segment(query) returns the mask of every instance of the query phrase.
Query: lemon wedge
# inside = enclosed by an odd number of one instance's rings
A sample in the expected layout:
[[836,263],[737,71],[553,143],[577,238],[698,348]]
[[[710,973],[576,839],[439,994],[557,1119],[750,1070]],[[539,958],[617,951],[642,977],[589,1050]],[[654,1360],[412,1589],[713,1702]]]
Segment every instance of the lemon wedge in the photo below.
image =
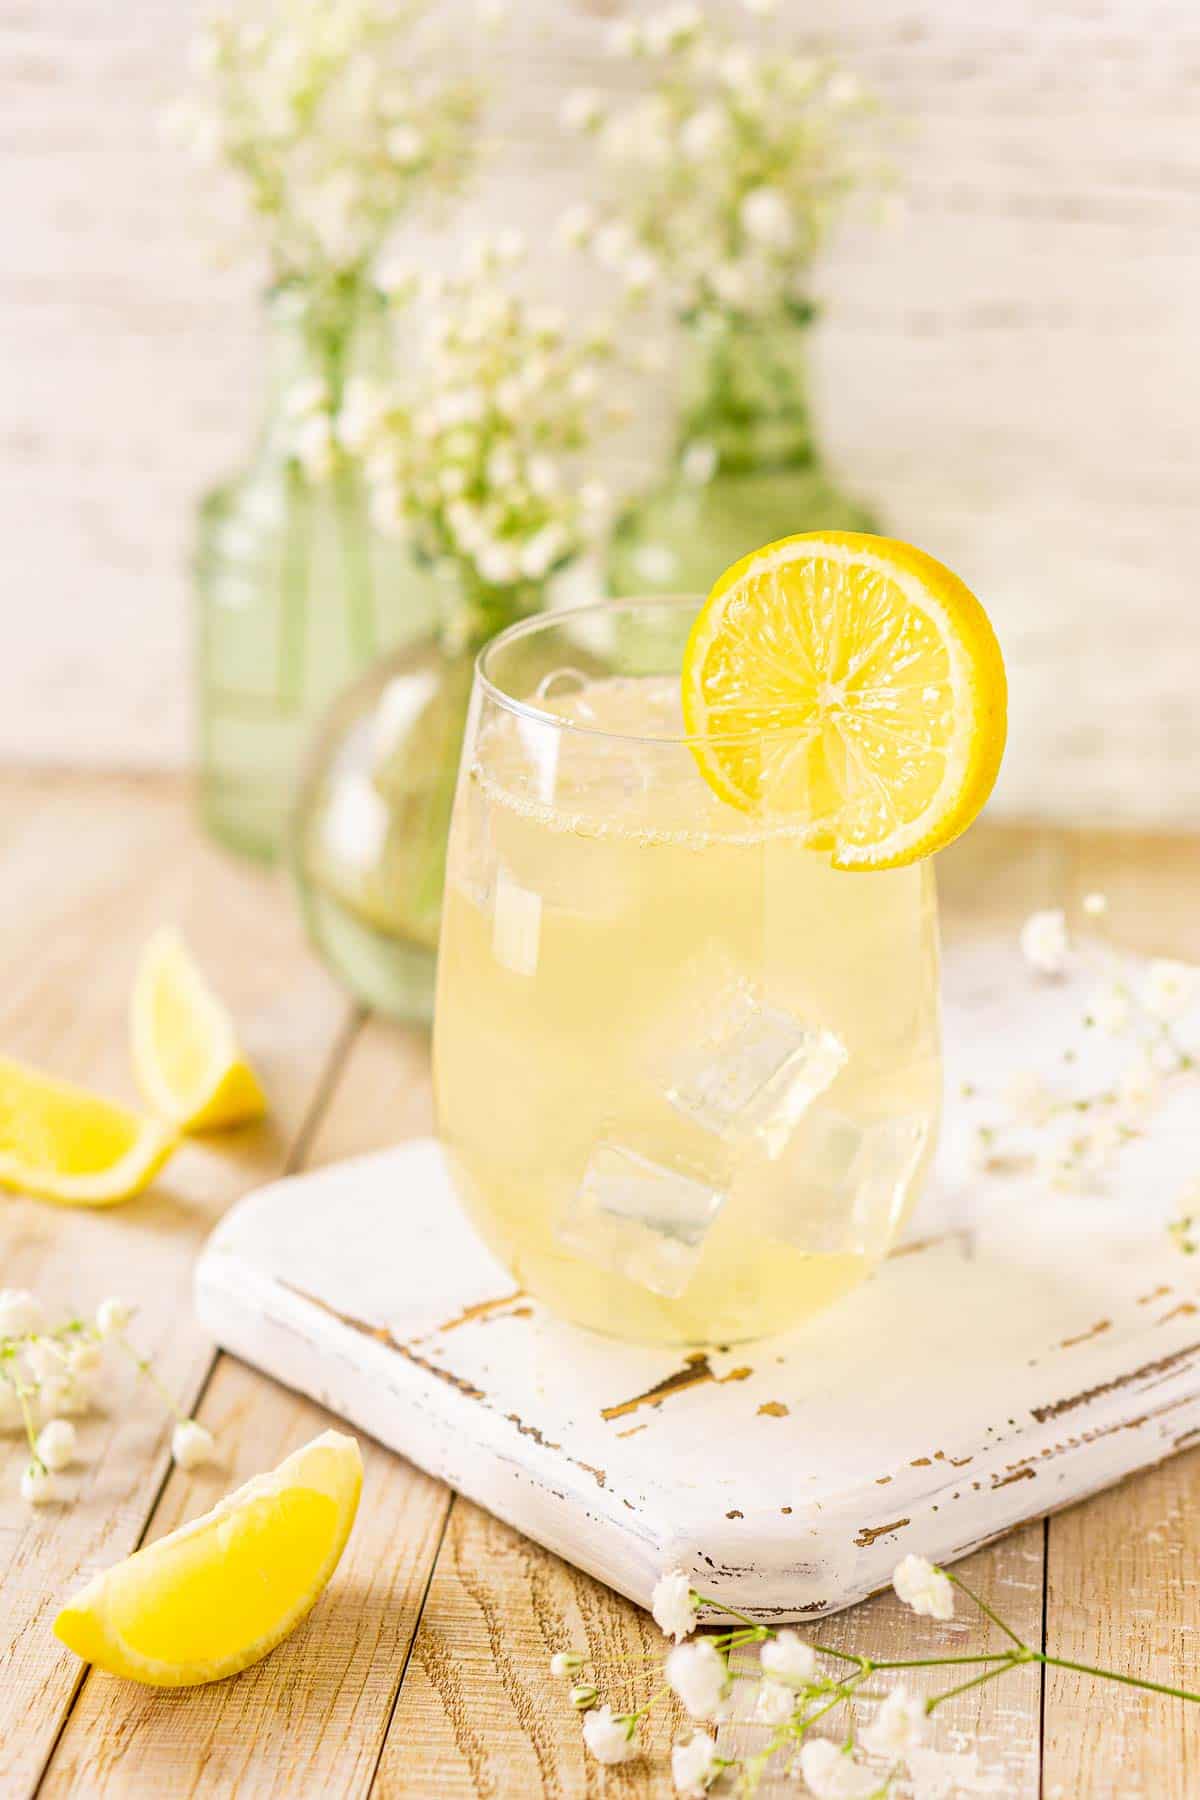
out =
[[55,1619],[55,1634],[83,1659],[111,1673],[153,1686],[178,1687],[222,1679],[253,1665],[280,1643],[312,1608],[333,1575],[353,1525],[362,1486],[362,1461],[354,1438],[328,1430],[284,1460],[273,1472],[254,1478],[210,1510],[95,1578]]
[[202,1130],[230,1126],[262,1117],[267,1105],[255,1073],[241,1054],[230,1015],[213,994],[178,934],[164,929],[152,938],[143,954],[136,979],[132,1005],[132,1053],[138,1081],[150,1103],[183,1130]]
[[0,1186],[66,1204],[105,1206],[130,1198],[147,1185],[177,1145],[177,1133],[169,1127],[83,1089],[10,1059],[0,1057]]
[[979,813],[998,775],[1005,742],[1006,680],[1000,649],[984,609],[957,576],[925,553],[897,540],[829,530],[782,539],[744,558],[719,578],[693,626],[683,664],[683,713],[701,770],[716,795],[742,810],[791,815],[807,824],[806,839],[842,869],[877,869],[911,863],[950,843]]

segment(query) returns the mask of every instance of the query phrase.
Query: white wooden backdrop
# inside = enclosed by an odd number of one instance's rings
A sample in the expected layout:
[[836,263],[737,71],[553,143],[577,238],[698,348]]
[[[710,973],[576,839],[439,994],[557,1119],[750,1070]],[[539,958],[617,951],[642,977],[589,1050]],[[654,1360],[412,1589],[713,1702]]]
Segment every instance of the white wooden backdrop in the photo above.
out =
[[[845,471],[894,526],[960,567],[992,607],[1008,652],[1014,687],[1012,747],[998,803],[1024,815],[1200,824],[1200,631],[1195,575],[1200,557],[1200,17],[1190,0],[986,0],[782,0],[782,25],[850,54],[914,129],[901,150],[909,213],[899,229],[846,235],[822,276],[830,311],[817,348],[817,382],[827,441]],[[186,553],[193,496],[240,454],[254,414],[258,351],[251,279],[215,268],[197,233],[185,169],[157,135],[156,114],[179,83],[192,0],[0,0],[0,758],[139,766],[183,763],[189,750]],[[555,123],[562,86],[607,77],[597,48],[606,0],[519,0],[507,50],[496,59],[495,158],[476,206],[537,225],[576,184]]]

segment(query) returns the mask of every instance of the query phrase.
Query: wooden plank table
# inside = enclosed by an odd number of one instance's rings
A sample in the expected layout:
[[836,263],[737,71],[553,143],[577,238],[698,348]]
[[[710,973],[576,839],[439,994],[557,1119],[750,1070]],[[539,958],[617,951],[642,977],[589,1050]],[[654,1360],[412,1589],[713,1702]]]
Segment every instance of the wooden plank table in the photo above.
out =
[[[127,1002],[138,951],[156,924],[178,923],[236,1014],[274,1103],[267,1125],[182,1150],[150,1195],[95,1215],[0,1195],[0,1285],[33,1287],[52,1305],[90,1307],[111,1291],[137,1303],[136,1332],[169,1382],[219,1438],[222,1466],[186,1473],[168,1465],[165,1425],[146,1394],[83,1422],[73,1504],[31,1514],[16,1494],[21,1448],[0,1439],[0,1796],[276,1796],[616,1796],[655,1800],[671,1791],[662,1756],[607,1773],[583,1757],[578,1721],[546,1669],[551,1651],[584,1639],[600,1657],[642,1656],[659,1642],[645,1615],[390,1454],[367,1444],[365,1503],[337,1579],[309,1621],[267,1661],[234,1681],[178,1694],[142,1690],[83,1669],[50,1633],[53,1612],[79,1581],[194,1514],[331,1422],[324,1413],[207,1345],[191,1317],[190,1268],[203,1237],[233,1198],[281,1170],[310,1167],[429,1129],[430,1103],[426,1041],[359,1016],[307,954],[282,880],[229,859],[202,841],[175,780],[15,773],[0,779],[0,1047],[130,1099]],[[1200,1450],[976,1554],[961,1571],[1031,1641],[1061,1655],[1200,1687],[1200,1591],[1191,1521],[1200,1498]],[[1029,1800],[1186,1800],[1200,1791],[1200,1714],[1172,1701],[1033,1667],[956,1700],[940,1713],[940,1744],[960,1754],[956,1792]],[[1200,958],[1200,843],[979,827],[939,865],[947,935],[1014,926],[1030,908],[1107,890],[1120,934],[1132,947]],[[931,1653],[945,1638],[882,1595],[823,1627],[827,1640],[876,1656]],[[621,1704],[647,1696],[650,1668],[635,1661],[607,1690]],[[661,1750],[673,1728],[664,1715],[653,1738]]]

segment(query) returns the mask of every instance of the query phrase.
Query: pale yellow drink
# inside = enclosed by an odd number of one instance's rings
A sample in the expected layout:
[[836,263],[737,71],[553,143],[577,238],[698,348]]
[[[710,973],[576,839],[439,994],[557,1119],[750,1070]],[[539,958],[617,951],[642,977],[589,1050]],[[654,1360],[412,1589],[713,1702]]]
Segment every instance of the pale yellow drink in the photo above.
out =
[[483,700],[468,740],[450,850],[439,972],[435,1064],[439,1125],[461,1196],[478,1231],[522,1287],[577,1323],[640,1340],[726,1343],[788,1327],[852,1288],[888,1248],[932,1155],[941,1094],[935,893],[929,862],[873,873],[836,873],[786,819],[756,820],[714,797],[680,732],[677,676],[550,680],[529,711]]

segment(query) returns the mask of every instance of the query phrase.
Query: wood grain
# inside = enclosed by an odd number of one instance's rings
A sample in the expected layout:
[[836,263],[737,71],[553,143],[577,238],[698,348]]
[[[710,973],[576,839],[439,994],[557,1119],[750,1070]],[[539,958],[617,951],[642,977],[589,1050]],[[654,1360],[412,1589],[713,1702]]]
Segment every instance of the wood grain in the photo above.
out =
[[[233,1010],[272,1100],[272,1119],[263,1127],[183,1147],[149,1194],[109,1211],[62,1210],[31,1200],[0,1196],[0,1265],[5,1285],[34,1287],[52,1308],[91,1308],[112,1291],[137,1302],[135,1337],[154,1357],[164,1380],[189,1407],[209,1368],[211,1351],[192,1319],[190,1267],[197,1248],[230,1199],[281,1168],[308,1112],[345,1015],[344,1003],[305,955],[281,890],[200,845],[176,782],[49,780],[0,782],[9,809],[0,876],[0,1028],[5,1050],[127,1098],[135,1098],[127,1050],[127,1001],[138,950],[157,924],[177,921]],[[84,1422],[74,1504],[30,1514],[15,1492],[23,1457],[15,1442],[0,1453],[0,1614],[8,1653],[0,1693],[0,1793],[19,1796],[35,1783],[80,1679],[81,1665],[49,1632],[55,1610],[80,1581],[137,1545],[166,1470],[166,1431],[159,1407],[119,1378],[111,1412]]]
[[[89,1674],[56,1751],[42,1791],[45,1795],[148,1796],[189,1793],[270,1796],[275,1800],[314,1800],[367,1793],[405,1667],[450,1502],[448,1490],[410,1465],[363,1439],[366,1478],[359,1520],[333,1583],[307,1623],[270,1658],[238,1679],[183,1693],[142,1693],[101,1674]],[[336,1419],[231,1358],[221,1356],[197,1414],[228,1454],[225,1467],[191,1475],[172,1470],[146,1535],[153,1540],[211,1506],[230,1487],[269,1467]],[[424,1036],[372,1023],[348,1036],[297,1167],[358,1154],[428,1125],[429,1088]]]

